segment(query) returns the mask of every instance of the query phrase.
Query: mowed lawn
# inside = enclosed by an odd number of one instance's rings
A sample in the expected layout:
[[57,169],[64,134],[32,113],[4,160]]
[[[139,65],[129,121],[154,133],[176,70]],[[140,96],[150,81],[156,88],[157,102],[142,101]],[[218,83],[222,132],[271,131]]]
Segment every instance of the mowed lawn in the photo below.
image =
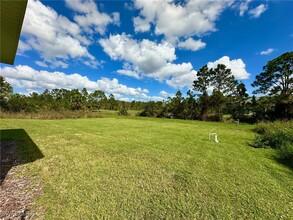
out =
[[[293,219],[293,173],[291,169],[275,161],[276,154],[274,150],[266,149],[256,149],[250,146],[254,137],[253,126],[206,122],[130,117],[117,117],[115,118],[47,120],[13,119],[1,119],[1,129],[24,129],[45,157],[41,159],[22,165],[26,172],[42,181],[44,186],[43,194],[37,201],[37,207],[41,206],[46,208],[45,219],[282,219]],[[208,141],[209,132],[217,132],[219,136],[219,143]],[[20,136],[15,136],[22,148],[28,147]]]

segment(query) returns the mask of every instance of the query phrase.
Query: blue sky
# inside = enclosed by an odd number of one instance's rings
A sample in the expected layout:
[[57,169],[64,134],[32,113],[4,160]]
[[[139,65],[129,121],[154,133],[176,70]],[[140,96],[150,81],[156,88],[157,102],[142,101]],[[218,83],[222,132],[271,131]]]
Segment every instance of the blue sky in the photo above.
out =
[[15,92],[27,94],[33,91],[41,92],[45,89],[61,88],[74,89],[102,90],[108,94],[114,94],[117,99],[126,100],[162,100],[174,94],[179,89],[184,93],[191,88],[199,68],[206,64],[210,67],[214,67],[219,63],[225,64],[232,72],[237,79],[245,84],[250,94],[254,90],[250,85],[268,61],[286,52],[293,50],[293,24],[292,19],[293,1],[262,1],[244,0],[240,1],[230,0],[225,1],[205,0],[137,0],[129,1],[107,0],[101,1],[79,0],[49,1],[29,0],[23,25],[17,54],[14,66],[1,64],[1,73],[14,88]]

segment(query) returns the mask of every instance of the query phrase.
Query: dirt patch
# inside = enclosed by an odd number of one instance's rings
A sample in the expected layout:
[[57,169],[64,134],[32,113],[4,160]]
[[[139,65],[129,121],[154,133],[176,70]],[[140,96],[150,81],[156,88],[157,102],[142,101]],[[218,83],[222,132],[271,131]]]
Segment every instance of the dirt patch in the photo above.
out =
[[42,215],[41,212],[37,213],[30,210],[30,208],[33,204],[37,196],[41,195],[42,189],[42,185],[40,181],[37,181],[30,178],[29,175],[20,175],[20,171],[24,168],[20,165],[21,161],[17,154],[17,150],[18,144],[14,141],[6,141],[1,143],[1,151],[0,155],[1,159],[1,171],[0,194],[0,220],[11,220],[38,219],[42,219]]

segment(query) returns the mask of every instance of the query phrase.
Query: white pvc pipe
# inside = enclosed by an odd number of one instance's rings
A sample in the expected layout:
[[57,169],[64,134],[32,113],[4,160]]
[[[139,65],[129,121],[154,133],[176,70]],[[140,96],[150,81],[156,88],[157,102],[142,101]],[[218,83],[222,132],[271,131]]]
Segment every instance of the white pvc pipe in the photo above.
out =
[[217,133],[209,133],[209,142],[211,140],[211,136],[214,136],[214,141],[218,143],[219,142],[218,139]]

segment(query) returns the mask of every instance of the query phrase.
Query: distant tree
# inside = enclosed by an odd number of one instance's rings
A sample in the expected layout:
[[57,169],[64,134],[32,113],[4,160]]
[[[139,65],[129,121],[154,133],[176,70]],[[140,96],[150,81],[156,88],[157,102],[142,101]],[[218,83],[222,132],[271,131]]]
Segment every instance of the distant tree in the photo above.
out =
[[83,97],[81,93],[80,93],[78,89],[73,89],[73,91],[72,89],[68,95],[69,101],[70,99],[70,109],[73,110],[80,110],[84,109],[85,103],[83,101]]
[[230,94],[234,92],[237,85],[237,82],[232,74],[231,69],[227,69],[225,65],[223,64],[218,64],[216,68],[214,70],[213,67],[210,71],[211,78],[210,81],[211,85],[213,86],[216,91],[220,92],[224,95],[226,95]]
[[187,92],[187,96],[184,100],[184,110],[183,115],[185,119],[189,119],[193,120],[196,119],[196,118],[198,114],[198,103],[196,102],[195,95],[191,92],[193,91],[189,90]]
[[12,94],[9,100],[8,101],[7,106],[9,111],[14,112],[19,112],[26,111],[27,107],[28,109],[29,104],[25,95],[17,94]]
[[216,113],[217,120],[222,121],[223,119],[223,109],[226,101],[225,96],[226,95],[232,94],[235,90],[237,85],[237,82],[232,74],[231,70],[226,68],[227,67],[223,64],[218,64],[216,68],[214,70],[213,67],[210,71],[211,80],[211,84],[214,88],[212,97],[211,97],[214,109],[215,109]]
[[95,90],[94,92],[89,95],[91,96],[93,103],[94,101],[94,106],[96,107],[99,112],[100,110],[102,101],[106,99],[106,96],[104,92],[100,90]]
[[257,98],[253,95],[250,102],[247,105],[250,114],[252,118],[253,123],[254,122],[266,120],[270,120],[274,111],[274,102],[271,97],[266,96]]
[[84,108],[87,109],[90,107],[89,104],[89,94],[86,88],[84,88],[81,90],[82,100],[83,104],[84,102]]
[[243,84],[242,82],[238,84],[233,94],[229,97],[230,101],[229,103],[230,111],[231,114],[234,119],[244,119],[245,113],[248,111],[246,103],[248,98],[247,90],[244,83]]
[[139,116],[150,117],[156,117],[160,114],[159,113],[157,110],[156,102],[152,101],[148,101],[150,102],[147,102],[145,108],[139,115]]
[[[200,116],[202,120],[206,120],[208,112],[211,107],[210,105],[211,103],[214,110],[215,110],[216,116],[219,121],[222,121],[223,116],[223,110],[225,103],[225,95],[231,94],[235,89],[237,85],[237,82],[232,74],[231,70],[226,68],[225,64],[218,64],[214,70],[213,68],[209,69],[206,65],[201,68],[200,69],[197,74],[197,79],[193,83],[193,89],[196,91],[202,92],[200,99],[201,110],[200,111]],[[213,92],[211,97],[209,97],[207,91],[210,87],[211,90],[213,87]]]
[[184,104],[183,102],[184,98],[180,90],[178,90],[173,98],[170,98],[169,105],[169,110],[175,119],[176,118],[183,118]]
[[211,101],[209,96],[207,92],[204,92],[203,94],[199,96],[199,107],[200,119],[204,121],[206,121],[208,117],[208,114],[210,109]]
[[26,99],[28,103],[28,105],[26,109],[24,110],[27,112],[38,112],[43,104],[43,101],[41,96],[36,92],[32,92],[32,94],[31,92],[27,98],[26,96]]
[[124,101],[122,101],[120,102],[121,106],[120,104],[120,110],[118,111],[118,115],[123,116],[128,116],[129,114],[127,110],[129,109],[128,103]]
[[110,94],[109,97],[108,101],[110,110],[114,110],[117,106],[117,100],[116,102],[115,98],[113,94]]
[[193,88],[196,92],[197,91],[204,93],[207,93],[207,89],[211,86],[211,76],[209,68],[208,68],[206,64],[205,66],[201,67],[197,73],[197,78],[193,83]]
[[52,96],[50,91],[47,89],[46,88],[40,96],[41,96],[42,103],[43,101],[43,106],[42,106],[43,108],[48,110],[52,110],[54,105],[54,100]]
[[211,96],[209,98],[210,104],[212,109],[214,113],[213,116],[213,120],[216,121],[223,121],[223,110],[226,103],[226,97],[219,91],[215,89],[214,89]]
[[197,78],[193,83],[193,90],[201,92],[202,94],[199,99],[200,117],[201,120],[206,120],[208,115],[208,112],[210,108],[209,97],[207,90],[211,85],[211,73],[206,64],[205,66],[201,67],[197,73]]
[[52,89],[50,92],[50,94],[53,100],[52,105],[52,109],[57,111],[65,109],[71,109],[71,102],[72,104],[71,95],[72,95],[71,91],[63,88],[59,89]]
[[0,110],[3,110],[7,108],[7,103],[9,99],[13,93],[13,89],[11,85],[7,82],[3,76],[0,76]]
[[130,109],[135,110],[137,110],[137,103],[134,99],[130,104]]
[[287,118],[292,117],[293,93],[293,52],[287,52],[276,58],[268,62],[263,68],[263,72],[256,76],[256,78],[252,85],[252,86],[258,88],[252,93],[257,94],[265,94],[269,96],[273,96],[276,98],[275,109],[275,115],[279,118]]

